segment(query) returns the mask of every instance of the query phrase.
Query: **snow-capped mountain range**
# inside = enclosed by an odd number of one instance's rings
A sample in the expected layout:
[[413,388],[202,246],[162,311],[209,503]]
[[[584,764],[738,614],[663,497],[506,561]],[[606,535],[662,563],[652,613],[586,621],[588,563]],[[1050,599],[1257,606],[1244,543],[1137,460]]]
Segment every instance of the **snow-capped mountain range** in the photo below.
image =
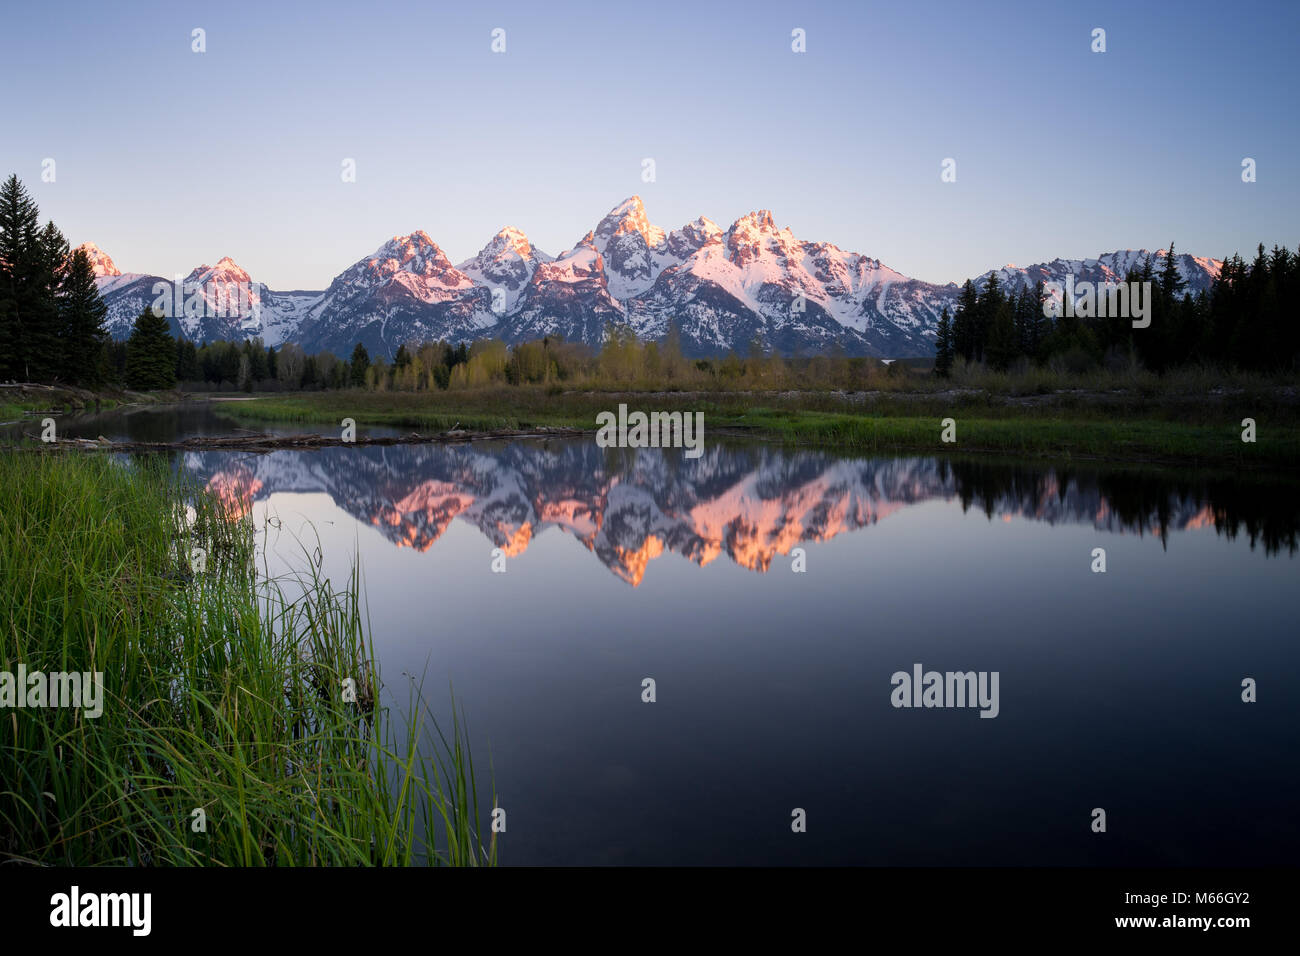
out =
[[[226,257],[179,278],[121,272],[106,252],[87,242],[113,337],[126,337],[136,316],[159,299],[157,283],[168,283],[173,330],[197,342],[258,336],[268,345],[296,342],[309,352],[328,350],[345,357],[359,341],[374,355],[393,356],[400,344],[441,339],[457,342],[495,336],[512,343],[553,335],[599,347],[610,323],[628,326],[642,339],[663,340],[675,319],[684,351],[694,356],[747,350],[755,338],[779,352],[813,354],[838,348],[851,355],[902,357],[932,355],[935,328],[943,307],[954,308],[961,287],[956,283],[938,285],[907,277],[876,260],[826,243],[800,240],[763,210],[747,214],[725,229],[704,216],[670,232],[649,223],[641,198],[633,196],[614,208],[569,250],[553,257],[537,249],[520,229],[504,227],[472,258],[455,265],[423,230],[393,238],[337,276],[325,291],[272,291]],[[1149,254],[1146,250],[1123,250],[1084,260],[1066,260],[993,270],[975,279],[980,287],[995,270],[1005,287],[1045,281],[1118,281]],[[1222,261],[1179,254],[1178,267],[1193,294],[1210,286]],[[174,293],[177,278],[183,283],[181,296]],[[1157,265],[1166,252],[1150,253]]]

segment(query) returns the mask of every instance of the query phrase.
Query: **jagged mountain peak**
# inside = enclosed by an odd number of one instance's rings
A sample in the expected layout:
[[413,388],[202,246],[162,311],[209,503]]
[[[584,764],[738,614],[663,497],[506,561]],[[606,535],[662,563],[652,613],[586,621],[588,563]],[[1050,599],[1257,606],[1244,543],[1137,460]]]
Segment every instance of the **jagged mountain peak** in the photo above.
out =
[[251,282],[251,276],[230,257],[223,257],[217,261],[215,267],[204,264],[197,266],[186,278],[185,282],[193,282],[206,283],[211,281],[228,282]]
[[718,224],[706,216],[700,216],[683,226],[683,229],[695,229],[699,230],[720,236],[723,231]]
[[649,247],[653,248],[662,244],[666,237],[665,231],[649,222],[642,200],[639,196],[634,195],[616,206],[603,218],[594,231],[594,235],[603,239],[609,239],[630,233],[638,233]]
[[539,267],[535,275],[535,282],[540,278],[551,279],[567,274],[580,273],[594,273],[603,272],[605,266],[604,259],[596,243],[593,233],[589,232],[570,249],[552,262]]
[[675,240],[688,242],[694,245],[693,251],[701,246],[721,241],[724,234],[723,230],[714,222],[705,216],[700,216],[669,234],[668,241],[671,246]]
[[422,230],[417,230],[409,234],[395,236],[380,247],[373,254],[354,266],[361,266],[378,275],[386,277],[398,272],[405,272],[430,278],[452,273],[464,278],[437,244]]
[[441,250],[428,234],[422,230],[416,230],[406,235],[396,235],[386,242],[376,251],[375,255],[384,254],[390,256],[400,254],[413,255],[425,250]]
[[516,227],[508,225],[503,227],[493,236],[493,243],[507,244],[521,253],[531,249],[531,244],[526,234]]
[[639,195],[634,194],[614,206],[608,213],[606,218],[613,217],[620,217],[626,215],[641,216],[645,215],[644,203]]
[[735,234],[741,234],[755,232],[775,233],[777,231],[771,211],[764,209],[749,212],[735,221],[728,232]]
[[91,264],[95,277],[115,277],[123,275],[111,258],[93,242],[84,242],[77,248],[85,251]]
[[539,255],[539,250],[536,249],[523,231],[513,226],[503,226],[474,258],[480,261],[491,259],[499,259],[505,256],[513,255],[530,262]]
[[532,245],[525,233],[513,226],[505,226],[473,257],[459,264],[456,268],[477,284],[490,287],[494,296],[504,294],[504,300],[497,300],[497,306],[503,306],[505,311],[513,310],[522,291],[531,279],[539,264],[551,262],[553,258]]
[[775,268],[783,268],[801,257],[801,245],[789,229],[777,229],[770,210],[758,210],[741,217],[729,228],[723,238],[726,245],[728,257],[736,265],[742,267],[765,260],[771,260]]

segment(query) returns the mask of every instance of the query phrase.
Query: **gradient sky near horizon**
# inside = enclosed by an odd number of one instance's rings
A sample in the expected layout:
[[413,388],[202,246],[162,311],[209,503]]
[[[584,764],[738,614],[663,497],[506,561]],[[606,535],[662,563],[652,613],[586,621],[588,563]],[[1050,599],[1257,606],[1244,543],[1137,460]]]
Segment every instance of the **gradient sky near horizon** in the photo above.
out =
[[[94,240],[125,271],[169,276],[228,255],[272,289],[317,289],[392,236],[423,228],[456,263],[475,254],[502,225],[515,225],[551,255],[568,249],[621,200],[638,193],[652,222],[668,230],[704,214],[723,226],[760,207],[802,239],[829,241],[928,282],[960,281],[994,267],[1177,243],[1178,250],[1211,257],[1300,241],[1300,112],[1296,108],[1298,3],[1146,3],[456,3],[232,3],[219,4],[49,2],[8,7],[0,52],[8,67],[0,136],[0,174],[16,173],[73,244]],[[1257,160],[1258,182],[1241,182],[1242,157]],[[1092,28],[1106,29],[1107,53],[1090,52]],[[957,183],[940,182],[940,163],[957,160]],[[491,30],[506,29],[506,53],[491,53]],[[791,52],[791,30],[806,30],[807,53]],[[357,182],[341,182],[342,159],[356,159]],[[194,27],[206,30],[206,53],[190,51]],[[42,159],[57,161],[56,182],[41,182]],[[642,182],[642,159],[655,159],[656,182]]]

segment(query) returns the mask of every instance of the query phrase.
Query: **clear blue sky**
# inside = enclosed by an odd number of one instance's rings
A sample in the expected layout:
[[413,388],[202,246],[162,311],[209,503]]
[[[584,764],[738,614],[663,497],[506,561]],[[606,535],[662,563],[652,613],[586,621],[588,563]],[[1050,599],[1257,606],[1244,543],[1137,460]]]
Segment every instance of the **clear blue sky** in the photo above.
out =
[[[928,281],[957,281],[995,266],[1177,242],[1180,250],[1211,256],[1300,240],[1300,135],[1296,109],[1298,3],[867,3],[401,3],[96,3],[10,4],[0,34],[0,59],[6,62],[0,173],[16,172],[73,244],[93,239],[125,270],[168,275],[229,255],[273,289],[318,288],[393,235],[423,228],[456,262],[473,254],[503,225],[516,225],[551,254],[568,248],[625,196],[641,194],[652,221],[668,229],[705,214],[724,227],[752,209],[767,208],[800,238],[830,241]],[[1241,159],[1257,159],[1258,183],[1241,183]],[[1090,52],[1092,28],[1107,29],[1107,53]],[[944,157],[957,159],[957,183],[939,182]],[[57,160],[57,182],[41,183],[41,160]],[[190,52],[194,27],[206,29],[207,53]],[[357,161],[357,183],[339,180],[344,157]],[[794,27],[807,31],[807,53],[790,51]],[[495,27],[506,29],[506,53],[489,50]],[[640,180],[645,156],[656,160],[656,182]]]

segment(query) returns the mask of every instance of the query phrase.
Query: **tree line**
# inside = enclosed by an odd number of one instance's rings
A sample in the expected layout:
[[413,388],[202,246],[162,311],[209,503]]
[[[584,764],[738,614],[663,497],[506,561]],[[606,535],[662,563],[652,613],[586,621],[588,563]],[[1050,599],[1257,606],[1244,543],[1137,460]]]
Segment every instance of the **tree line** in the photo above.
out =
[[948,377],[958,359],[1003,371],[1031,365],[1059,365],[1064,371],[1081,372],[1098,367],[1117,368],[1139,366],[1158,373],[1182,366],[1199,365],[1259,372],[1293,371],[1300,363],[1300,323],[1295,321],[1293,304],[1300,293],[1300,257],[1282,246],[1267,253],[1260,243],[1255,259],[1247,264],[1238,254],[1227,258],[1210,288],[1192,296],[1177,268],[1173,243],[1158,270],[1149,255],[1123,278],[1125,284],[1149,284],[1149,326],[1134,329],[1131,316],[1096,314],[1080,315],[1072,308],[1043,308],[1050,301],[1043,282],[1013,290],[1004,289],[995,271],[978,291],[972,280],[965,282],[953,315],[944,308],[936,333],[935,373]]
[[32,381],[64,380],[90,386],[102,384],[106,311],[95,284],[93,266],[83,249],[72,253],[66,239],[51,220],[41,227],[38,208],[16,176],[12,174],[0,187],[0,378]]

